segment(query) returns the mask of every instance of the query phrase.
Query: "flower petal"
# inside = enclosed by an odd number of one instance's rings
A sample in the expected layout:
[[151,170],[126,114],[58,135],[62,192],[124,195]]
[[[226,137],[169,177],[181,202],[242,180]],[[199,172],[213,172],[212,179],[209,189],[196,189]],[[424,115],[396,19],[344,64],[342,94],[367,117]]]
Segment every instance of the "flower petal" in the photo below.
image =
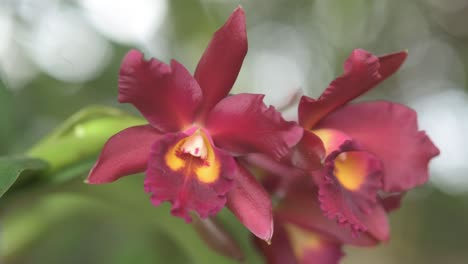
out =
[[343,143],[347,141],[352,141],[352,138],[340,131],[332,129],[315,129],[310,132],[320,139],[323,144],[325,157],[327,157],[333,152],[339,150]]
[[319,197],[321,208],[325,215],[331,219],[336,219],[338,223],[349,225],[355,231],[367,231],[367,227],[363,221],[365,215],[372,211],[377,201],[377,191],[382,187],[382,171],[381,162],[372,155],[362,151],[355,151],[351,142],[346,141],[339,150],[334,152],[327,157],[324,170],[319,173],[320,177],[316,177],[319,187]]
[[382,161],[384,169],[383,187],[386,192],[398,192],[407,190],[424,183],[428,180],[428,164],[431,159],[439,154],[439,151],[424,132],[418,130],[416,112],[408,107],[394,103],[382,101],[374,101],[376,102],[361,103],[345,106],[333,112],[318,124],[316,128],[329,128],[339,130],[345,133],[355,140],[362,148],[378,157]]
[[125,129],[116,134],[109,139],[104,146],[102,151],[97,161],[90,172],[86,182],[90,184],[99,184],[112,182],[124,176],[142,172],[146,170],[151,145],[161,137],[160,133],[155,129],[149,125],[143,125],[141,126],[136,126]]
[[340,243],[349,244],[359,246],[374,246],[378,242],[374,236],[367,232],[362,233],[357,236],[348,228],[346,228],[336,222],[331,220],[324,216],[320,208],[319,202],[317,198],[317,187],[311,185],[310,183],[302,182],[291,187],[284,200],[279,205],[276,212],[277,216],[283,221],[289,222],[311,231],[325,234],[334,239]]
[[203,133],[203,139],[207,149],[206,155],[205,159],[187,152],[183,149],[184,143],[190,141],[192,135],[188,135],[184,133],[167,134],[153,145],[146,173],[145,184],[145,191],[151,194],[151,200],[156,207],[163,201],[169,201],[172,205],[171,213],[176,216],[183,218],[188,222],[192,221],[188,211],[194,210],[202,219],[213,215],[223,208],[226,202],[226,194],[231,189],[234,172],[236,170],[234,159],[229,155],[211,145],[208,138]]
[[266,259],[266,263],[273,264],[296,264],[298,263],[288,236],[288,234],[282,223],[275,218],[275,222],[274,233],[275,234],[272,239],[271,244],[268,244],[261,240],[257,238],[254,239],[254,243]]
[[233,187],[227,196],[227,206],[246,227],[257,237],[266,241],[270,241],[273,234],[273,227],[272,204],[269,195],[251,173],[241,165],[238,165],[236,179]]
[[217,146],[234,153],[244,154],[257,152],[269,154],[275,158],[279,159],[288,153],[290,148],[299,142],[303,133],[303,129],[294,122],[288,122],[283,119],[280,113],[271,106],[267,107],[263,102],[264,95],[250,94],[238,94],[225,98],[217,104],[209,114],[206,121],[206,127],[210,132]]
[[194,75],[200,86],[203,91],[203,106],[202,112],[206,113],[218,102],[228,94],[236,80],[248,48],[247,41],[247,37],[244,10],[239,6],[232,14],[225,24],[216,32],[200,60]]
[[372,235],[375,238],[380,241],[387,242],[390,238],[390,225],[388,219],[387,213],[384,208],[380,203],[377,203],[369,212],[362,217],[362,222],[366,225],[368,229],[368,233]]
[[153,58],[148,61],[144,60],[143,54],[136,50],[131,50],[125,57],[121,66],[119,78],[119,102],[124,103],[132,103],[144,116],[152,126],[163,132],[173,132],[181,130],[191,124],[197,109],[202,99],[202,92],[196,81],[185,68],[185,67],[173,59],[170,66]]
[[291,242],[294,251],[299,263],[304,264],[312,263],[331,264],[337,264],[344,255],[341,249],[341,244],[328,239],[325,235],[316,233],[291,224],[286,224],[285,226]]
[[291,158],[291,165],[302,169],[308,171],[313,171],[318,169],[322,167],[322,162],[325,157],[326,153],[326,149],[323,140],[315,134],[309,131],[304,131],[303,136],[299,143],[293,148]]
[[333,81],[317,100],[306,97],[302,97],[299,107],[299,118],[300,124],[307,129],[311,128],[324,117],[333,110],[359,96],[377,85],[398,70],[401,65],[406,59],[407,55],[406,51],[385,55],[381,57],[377,57],[365,50],[355,49],[346,61],[344,65],[344,74]]

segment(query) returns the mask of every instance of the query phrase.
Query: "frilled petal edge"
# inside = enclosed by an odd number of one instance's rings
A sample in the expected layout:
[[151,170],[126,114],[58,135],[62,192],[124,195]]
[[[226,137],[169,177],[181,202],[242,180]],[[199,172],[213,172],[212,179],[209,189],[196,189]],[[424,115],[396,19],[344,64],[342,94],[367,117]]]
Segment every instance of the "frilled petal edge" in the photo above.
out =
[[227,193],[232,187],[232,183],[236,168],[234,159],[230,156],[212,145],[204,132],[197,131],[190,135],[179,133],[166,134],[158,141],[153,144],[144,183],[146,192],[151,194],[151,200],[156,207],[163,201],[169,201],[172,205],[171,213],[186,220],[186,222],[191,222],[190,210],[196,212],[202,219],[217,213],[225,206]]
[[324,170],[320,174],[324,174],[317,178],[319,189],[319,199],[321,208],[325,215],[331,219],[336,219],[338,223],[349,225],[355,232],[368,230],[364,220],[373,209],[377,203],[377,192],[382,186],[382,171],[381,162],[372,155],[363,151],[355,151],[351,145],[352,143],[347,140],[340,149],[334,152],[327,157]]
[[119,101],[122,103],[131,103],[139,110],[152,126],[163,132],[174,132],[182,130],[192,123],[199,105],[202,99],[202,91],[196,81],[190,74],[184,66],[174,60],[168,65],[153,58],[147,61],[143,58],[143,54],[136,50],[131,50],[124,58],[120,69],[119,82]]
[[318,192],[317,187],[315,187],[306,182],[302,182],[290,187],[290,190],[283,201],[279,205],[276,211],[276,215],[284,222],[289,222],[314,232],[325,234],[339,243],[348,244],[358,246],[375,246],[378,242],[375,236],[368,232],[365,232],[357,235],[349,228],[343,226],[336,222],[325,217],[321,211],[318,199]]

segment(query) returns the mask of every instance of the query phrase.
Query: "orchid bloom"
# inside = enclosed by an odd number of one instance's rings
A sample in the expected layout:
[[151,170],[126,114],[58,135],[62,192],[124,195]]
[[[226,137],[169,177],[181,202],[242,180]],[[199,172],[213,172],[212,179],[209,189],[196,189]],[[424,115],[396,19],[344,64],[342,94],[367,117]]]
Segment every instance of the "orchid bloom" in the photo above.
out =
[[[270,246],[266,245],[257,238],[253,239],[255,243],[269,264],[306,264],[310,263],[331,264],[337,264],[344,254],[342,250],[342,245],[349,236],[350,231],[341,227],[335,222],[329,220],[321,213],[316,196],[316,187],[305,177],[300,181],[293,184],[287,193],[274,209],[274,216],[275,222],[274,231],[275,235],[272,240]],[[360,240],[364,243],[373,243],[365,238]]]
[[389,236],[387,218],[382,201],[386,195],[405,192],[428,181],[428,162],[440,152],[424,132],[418,130],[416,112],[403,105],[385,101],[377,101],[348,104],[348,102],[374,87],[395,72],[402,64],[408,55],[405,51],[378,57],[366,51],[358,49],[353,51],[344,66],[344,74],[333,81],[320,97],[315,100],[305,96],[301,98],[298,114],[300,123],[304,128],[308,137],[317,137],[322,141],[325,156],[323,169],[312,173],[319,190],[318,197],[323,213],[331,219],[336,219],[339,223],[349,225],[354,232],[371,230],[370,223],[380,222],[380,232],[376,233],[379,240],[388,240]]
[[374,246],[379,243],[381,233],[390,231],[380,229],[389,227],[386,225],[381,225],[381,221],[368,222],[369,229],[357,236],[349,228],[344,228],[340,224],[325,217],[321,211],[319,202],[317,198],[317,186],[305,177],[290,186],[289,190],[285,196],[274,209],[275,225],[275,235],[271,242],[271,246],[268,246],[255,239],[255,243],[270,264],[292,264],[296,263],[301,264],[315,263],[326,264],[337,264],[344,255],[342,249],[343,245],[348,244],[364,247]]
[[286,122],[274,108],[263,103],[263,95],[247,94],[228,95],[236,79],[247,51],[247,41],[244,10],[238,7],[224,25],[216,32],[200,60],[193,78],[184,66],[174,60],[168,65],[156,59],[144,60],[142,53],[133,49],[124,58],[121,66],[119,80],[119,102],[133,104],[150,123],[128,128],[108,139],[86,182],[93,184],[109,183],[129,174],[145,172],[144,190],[151,195],[151,201],[156,206],[167,200],[172,204],[171,214],[191,222],[189,212],[194,211],[202,218],[214,215],[226,205],[252,233],[264,240],[270,240],[273,232],[272,206],[269,196],[252,174],[243,167],[238,158],[249,153],[261,153],[280,160],[302,137],[303,129],[294,122]]
[[274,208],[275,232],[271,247],[258,244],[269,263],[337,263],[342,255],[341,246],[347,244],[357,246],[373,246],[390,238],[390,229],[387,214],[393,210],[399,208],[402,196],[411,189],[426,182],[428,178],[428,162],[440,153],[424,132],[418,130],[416,113],[408,107],[395,103],[380,101],[348,104],[348,102],[377,85],[399,69],[407,56],[406,51],[377,57],[363,50],[355,50],[346,62],[344,74],[332,82],[322,95],[316,100],[303,96],[299,106],[299,123],[304,127],[304,133],[300,142],[296,145],[278,162],[260,154],[253,154],[246,156],[250,162],[261,168],[263,184],[270,193],[279,199],[278,205]]

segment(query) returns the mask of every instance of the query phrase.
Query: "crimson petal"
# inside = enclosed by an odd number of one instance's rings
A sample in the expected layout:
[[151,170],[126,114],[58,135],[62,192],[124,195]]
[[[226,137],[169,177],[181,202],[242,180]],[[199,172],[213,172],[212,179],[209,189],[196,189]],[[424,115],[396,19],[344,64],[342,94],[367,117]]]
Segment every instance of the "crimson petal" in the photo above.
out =
[[119,101],[122,103],[132,103],[144,116],[152,126],[163,132],[173,132],[181,130],[188,126],[193,122],[194,116],[202,99],[202,92],[196,81],[185,68],[185,67],[173,59],[170,66],[153,58],[148,61],[144,60],[143,54],[136,50],[131,50],[125,57],[121,66],[119,78]]
[[384,169],[383,189],[388,192],[398,192],[407,190],[424,183],[428,180],[428,164],[431,159],[439,154],[439,151],[424,132],[418,130],[417,121],[417,115],[415,111],[405,106],[394,103],[382,101],[374,101],[376,102],[361,103],[345,106],[335,111],[329,115],[317,125],[317,128],[330,128],[342,131],[358,142],[362,148],[378,157],[382,161]]
[[377,57],[364,50],[358,49],[353,51],[349,58],[346,61],[344,65],[344,74],[333,81],[317,100],[306,97],[302,97],[299,107],[299,121],[305,128],[310,129],[325,116],[340,106],[350,101],[374,87],[398,70],[407,57],[406,51],[385,55],[381,57]]
[[362,233],[357,236],[348,228],[346,228],[336,222],[331,220],[324,216],[320,208],[319,202],[317,198],[318,194],[317,188],[307,183],[298,183],[290,189],[286,196],[285,200],[278,206],[277,215],[282,221],[293,223],[306,229],[315,232],[325,234],[329,237],[334,238],[336,242],[360,246],[375,246],[378,242],[375,236],[368,232]]
[[142,172],[146,170],[151,145],[161,137],[160,133],[155,129],[149,125],[144,125],[127,128],[121,131],[110,138],[106,143],[96,163],[90,172],[86,182],[92,184],[99,184],[112,182],[124,176]]
[[194,75],[200,86],[203,91],[204,96],[202,110],[204,114],[229,93],[236,79],[239,72],[248,48],[247,41],[247,37],[244,12],[242,8],[238,7],[223,26],[216,32],[200,60]]
[[254,239],[254,243],[266,259],[266,263],[273,264],[296,264],[298,263],[291,244],[287,233],[285,228],[279,219],[275,219],[274,236],[270,245],[261,240],[257,238]]
[[362,219],[373,210],[377,201],[377,191],[381,188],[382,182],[382,173],[381,162],[372,155],[366,152],[353,150],[355,148],[350,141],[346,141],[339,150],[335,151],[326,158],[324,170],[319,173],[320,177],[316,177],[319,187],[319,198],[324,214],[331,219],[336,219],[341,224],[348,224],[355,231],[367,231],[367,227]]
[[237,175],[235,177],[236,179],[233,187],[227,196],[227,206],[246,227],[257,237],[266,241],[270,241],[273,234],[273,227],[272,204],[269,195],[251,173],[241,165],[238,165]]
[[271,106],[267,107],[263,102],[264,95],[250,94],[237,94],[223,99],[215,106],[209,114],[206,121],[206,126],[214,140],[217,146],[234,153],[244,154],[257,152],[269,154],[275,158],[279,159],[288,153],[290,148],[299,142],[303,133],[303,129],[294,122],[288,122],[283,119],[280,113]]
[[[171,213],[176,216],[183,218],[188,222],[191,222],[190,211],[195,211],[202,219],[215,214],[225,206],[227,192],[231,189],[235,166],[235,161],[231,156],[218,149],[213,146],[209,146],[206,161],[183,151],[180,148],[190,135],[183,133],[167,134],[154,144],[153,144],[146,172],[145,184],[145,191],[151,194],[151,200],[156,207],[163,201],[169,201],[172,205]],[[204,139],[206,144],[209,141]]]
[[290,224],[285,224],[286,230],[290,238],[294,252],[299,261],[298,263],[303,264],[317,263],[326,264],[337,264],[344,255],[341,249],[342,245],[341,244],[329,239],[326,235],[321,234]]

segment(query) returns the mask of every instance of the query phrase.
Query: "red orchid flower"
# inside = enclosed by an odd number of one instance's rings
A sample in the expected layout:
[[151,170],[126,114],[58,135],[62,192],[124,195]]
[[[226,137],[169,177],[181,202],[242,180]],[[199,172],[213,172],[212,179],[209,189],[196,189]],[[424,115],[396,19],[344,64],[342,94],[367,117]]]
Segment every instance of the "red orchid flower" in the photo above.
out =
[[226,205],[252,233],[264,240],[270,240],[273,232],[273,223],[270,197],[253,176],[238,162],[237,157],[250,153],[262,153],[280,160],[300,139],[304,130],[293,122],[286,122],[274,108],[263,103],[263,95],[247,94],[228,95],[236,79],[247,51],[247,41],[244,10],[239,7],[233,13],[226,23],[215,33],[195,71],[194,78],[181,64],[174,60],[168,65],[156,59],[145,61],[140,51],[132,50],[123,59],[119,79],[119,102],[134,104],[150,124],[128,128],[109,138],[87,180],[91,184],[109,183],[127,175],[142,172],[146,173],[144,185],[146,192],[151,194],[151,200],[155,206],[167,200],[172,204],[171,214],[191,222],[190,211],[194,211],[202,218],[214,215]]
[[[428,181],[428,164],[431,159],[439,154],[439,151],[424,132],[418,130],[416,113],[412,109],[400,104],[384,101],[378,101],[348,104],[348,102],[374,87],[395,72],[408,56],[405,51],[377,57],[366,51],[358,49],[353,51],[344,66],[345,71],[343,75],[334,80],[319,98],[315,100],[308,97],[302,97],[299,107],[299,121],[306,131],[307,137],[318,137],[322,141],[325,155],[324,169],[312,173],[319,189],[318,196],[321,208],[326,216],[343,224],[347,224],[355,231],[369,231],[369,222],[374,222],[379,219],[382,230],[387,230],[387,223],[382,194],[403,193]],[[388,240],[388,232],[381,232],[378,236],[380,240]]]
[[348,244],[364,247],[375,246],[379,241],[382,233],[389,232],[389,230],[381,230],[389,225],[381,225],[379,221],[368,222],[369,230],[357,236],[349,229],[344,228],[340,224],[325,217],[321,211],[319,202],[317,198],[317,186],[305,177],[289,186],[288,192],[274,209],[275,225],[274,236],[271,242],[271,246],[267,246],[258,239],[254,239],[255,243],[269,263],[275,264],[304,263],[337,264],[344,255],[342,249],[343,245]]
[[[272,240],[269,246],[262,242],[258,238],[254,238],[255,245],[258,247],[269,264],[305,264],[309,263],[332,264],[337,264],[344,254],[342,251],[342,245],[346,239],[350,231],[341,227],[336,223],[323,216],[320,210],[316,196],[316,188],[313,183],[305,177],[300,181],[294,182],[294,185],[290,185],[287,193],[274,208],[274,216],[275,222],[274,231],[275,235]],[[270,178],[272,175],[267,174],[263,182],[270,191],[274,191],[267,186],[274,178]],[[362,239],[363,243],[372,243],[372,242]]]

